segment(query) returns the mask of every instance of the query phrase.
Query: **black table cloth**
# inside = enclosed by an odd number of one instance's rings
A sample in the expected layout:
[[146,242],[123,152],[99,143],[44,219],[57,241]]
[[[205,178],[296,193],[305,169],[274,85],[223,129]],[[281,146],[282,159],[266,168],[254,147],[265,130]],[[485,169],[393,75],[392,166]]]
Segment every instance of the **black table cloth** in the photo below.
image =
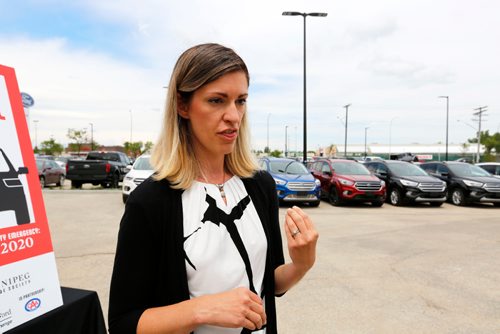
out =
[[102,310],[98,296],[95,291],[84,290],[65,287],[61,287],[63,301],[63,305],[41,316],[31,320],[4,333],[7,334],[100,334],[106,334],[106,329]]

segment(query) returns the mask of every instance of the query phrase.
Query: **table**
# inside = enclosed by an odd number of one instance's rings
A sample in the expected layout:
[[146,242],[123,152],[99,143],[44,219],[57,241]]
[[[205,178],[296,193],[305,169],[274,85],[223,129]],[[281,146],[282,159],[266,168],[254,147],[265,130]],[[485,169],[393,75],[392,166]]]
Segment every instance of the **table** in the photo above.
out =
[[107,334],[103,314],[98,296],[95,291],[84,290],[65,287],[61,287],[63,301],[63,305],[49,312],[27,322],[4,333],[7,334],[38,334],[42,333],[47,334]]

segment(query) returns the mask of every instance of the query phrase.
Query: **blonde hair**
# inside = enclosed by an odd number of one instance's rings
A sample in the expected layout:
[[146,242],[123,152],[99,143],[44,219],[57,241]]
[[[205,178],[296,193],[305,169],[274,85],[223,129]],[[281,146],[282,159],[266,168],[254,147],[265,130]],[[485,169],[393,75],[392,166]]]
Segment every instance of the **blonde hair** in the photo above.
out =
[[[189,103],[193,93],[204,85],[216,80],[227,73],[241,71],[245,74],[249,85],[249,75],[248,70],[244,62],[232,49],[216,44],[201,44],[193,47],[185,51],[179,58],[175,66],[169,83],[162,130],[158,139],[154,146],[150,160],[155,172],[154,178],[158,180],[167,179],[175,189],[188,189],[200,172],[199,167],[193,150],[190,132],[188,124],[189,120],[180,117],[177,111],[178,101],[178,93],[183,103]],[[256,161],[250,149],[250,136],[248,120],[244,112],[233,151],[225,156],[225,167],[227,171],[242,178],[251,177],[258,168]]]

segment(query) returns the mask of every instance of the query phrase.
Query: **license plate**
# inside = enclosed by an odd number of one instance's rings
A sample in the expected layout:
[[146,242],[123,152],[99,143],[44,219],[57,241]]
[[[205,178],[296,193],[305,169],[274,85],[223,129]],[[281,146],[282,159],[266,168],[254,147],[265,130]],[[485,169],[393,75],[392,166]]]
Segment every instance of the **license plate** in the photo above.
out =
[[308,195],[308,192],[304,191],[298,191],[296,195],[300,197],[304,197]]

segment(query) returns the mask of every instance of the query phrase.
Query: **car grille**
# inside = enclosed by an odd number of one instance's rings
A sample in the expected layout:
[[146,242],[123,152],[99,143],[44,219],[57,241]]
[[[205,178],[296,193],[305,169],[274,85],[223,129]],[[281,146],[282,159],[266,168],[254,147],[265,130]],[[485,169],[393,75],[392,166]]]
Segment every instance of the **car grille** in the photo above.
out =
[[309,191],[314,190],[316,185],[315,184],[314,182],[289,182],[287,185],[288,188],[293,191]]
[[421,182],[418,187],[421,191],[426,192],[441,192],[445,190],[445,188],[443,184],[442,183],[432,182]]
[[357,182],[356,181],[355,186],[358,190],[365,191],[378,191],[381,187],[381,183],[377,181],[371,181],[366,182]]
[[132,181],[137,185],[138,185],[142,183],[145,179],[146,178],[136,178]]
[[492,192],[500,192],[500,183],[486,183],[484,187],[487,191]]

